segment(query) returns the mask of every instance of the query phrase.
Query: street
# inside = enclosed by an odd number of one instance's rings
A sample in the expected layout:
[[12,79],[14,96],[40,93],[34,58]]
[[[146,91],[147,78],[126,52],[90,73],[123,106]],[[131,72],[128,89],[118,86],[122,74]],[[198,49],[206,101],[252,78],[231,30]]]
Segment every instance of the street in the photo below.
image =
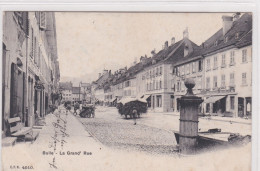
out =
[[[180,156],[174,152],[176,143],[171,129],[179,124],[172,118],[178,118],[178,116],[151,113],[147,113],[137,120],[137,125],[133,125],[133,120],[125,119],[118,114],[116,108],[100,107],[96,108],[96,118],[82,118],[76,117],[70,112],[66,113],[62,106],[60,113],[57,109],[53,114],[48,114],[45,119],[46,125],[40,130],[40,135],[34,143],[28,142],[18,142],[15,146],[2,148],[2,166],[3,170],[21,170],[22,167],[28,166],[38,171],[45,170],[136,170],[217,170],[250,170],[251,154],[251,143],[244,146],[210,151],[193,156]],[[65,137],[63,137],[60,128],[55,128],[53,123],[57,123],[57,119],[66,121],[66,123],[60,122],[61,127],[66,125]],[[54,149],[52,144],[57,131],[56,149]],[[207,158],[214,159],[209,162],[206,161]],[[206,122],[216,122],[204,120]],[[50,164],[55,164],[56,168]],[[65,143],[62,145],[62,139]],[[84,126],[79,122],[83,122]],[[223,124],[228,122],[222,122]]]
[[[177,145],[173,131],[179,131],[179,115],[173,115],[165,113],[149,113],[141,115],[141,117],[137,119],[137,125],[134,125],[134,121],[131,119],[126,119],[118,113],[117,109],[113,107],[102,107],[98,106],[96,110],[96,114],[95,118],[82,118],[78,116],[77,117],[80,121],[85,126],[87,131],[91,134],[99,141],[103,144],[109,147],[131,151],[132,150],[148,152],[154,154],[159,154],[176,155],[176,145]],[[209,119],[201,118],[199,124],[199,131],[206,131],[212,128],[220,128],[224,132],[228,132],[239,133],[242,135],[250,135],[251,130],[251,126],[250,121],[246,121],[233,119],[229,120],[217,120],[223,118],[214,118]]]
[[151,153],[177,155],[173,152],[176,151],[176,141],[173,132],[162,129],[156,127],[148,126],[142,123],[148,117],[142,117],[137,119],[137,125],[134,125],[134,121],[131,119],[126,119],[119,114],[115,108],[98,108],[96,111],[96,118],[81,118],[77,116],[79,120],[83,123],[87,130],[103,144],[110,147],[129,150],[135,150],[149,152]]

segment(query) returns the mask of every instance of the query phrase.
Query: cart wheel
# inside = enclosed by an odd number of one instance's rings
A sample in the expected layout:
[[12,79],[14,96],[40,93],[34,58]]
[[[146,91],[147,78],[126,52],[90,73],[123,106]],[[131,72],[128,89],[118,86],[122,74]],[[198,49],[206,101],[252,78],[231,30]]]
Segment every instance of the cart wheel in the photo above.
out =
[[83,114],[82,112],[80,116],[83,118],[87,117],[86,116],[86,113],[84,111]]

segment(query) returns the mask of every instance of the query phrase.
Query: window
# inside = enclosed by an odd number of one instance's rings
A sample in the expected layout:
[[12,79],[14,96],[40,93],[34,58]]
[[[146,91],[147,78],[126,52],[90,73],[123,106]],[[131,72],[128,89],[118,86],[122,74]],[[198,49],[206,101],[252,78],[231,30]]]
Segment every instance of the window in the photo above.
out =
[[184,75],[184,70],[185,72],[184,66],[185,65],[181,66],[181,75]]
[[177,76],[180,76],[180,69],[181,68],[177,67]]
[[235,82],[234,81],[234,73],[230,73],[230,86],[233,86]]
[[247,83],[246,73],[242,73],[242,85],[246,85]]
[[161,76],[162,72],[162,67],[160,67],[160,71],[159,73]]
[[130,81],[126,81],[125,83],[125,87],[129,87],[130,85]]
[[227,43],[229,38],[228,37],[227,35],[224,40],[225,43]]
[[153,82],[153,90],[155,90],[155,79]]
[[46,29],[46,13],[44,12],[40,12],[40,29]]
[[156,68],[156,76],[158,76],[159,72],[159,68]]
[[147,92],[149,89],[149,84],[147,82]]
[[233,110],[236,108],[234,106],[235,102],[235,97],[234,96],[230,96],[230,109]]
[[222,54],[222,58],[221,67],[226,67],[226,55],[224,54]]
[[150,89],[148,90],[152,90],[152,83],[150,81]]
[[156,82],[156,90],[158,90],[159,89],[158,82],[157,80]]
[[184,91],[186,87],[184,84],[184,81],[182,81],[181,84],[181,91]]
[[156,98],[156,103],[157,101],[156,106],[158,107],[162,107],[162,96],[161,95],[157,95]]
[[214,76],[213,79],[213,88],[217,88],[218,87],[217,84],[217,76]]
[[216,56],[214,56],[214,68],[212,69],[217,69],[218,65],[218,57]]
[[202,60],[200,60],[198,64],[199,64],[198,67],[198,71],[202,71]]
[[235,63],[235,58],[234,60],[235,54],[234,50],[233,52],[232,50],[230,53],[230,65],[234,65]]
[[246,63],[247,61],[247,49],[243,49],[242,52],[242,63]]
[[210,70],[210,59],[205,60],[207,61],[207,71]]
[[235,35],[235,39],[238,39],[239,37],[239,33],[236,33]]
[[159,88],[162,89],[162,81],[160,80],[159,84]]
[[222,75],[221,78],[221,88],[225,88],[225,75]]
[[210,77],[207,77],[206,80],[206,89],[210,89]]
[[195,69],[196,71],[195,64],[197,63],[193,62],[192,65],[192,72],[195,73],[196,72]]
[[189,64],[186,64],[186,74],[190,74],[190,69]]
[[200,76],[201,77],[197,77],[197,81],[196,86],[197,89],[201,89],[202,88],[201,84],[202,86],[202,77]]
[[178,92],[181,91],[181,82],[179,81],[178,80],[177,84],[176,88],[177,86],[177,90]]
[[215,47],[216,46],[218,45],[218,41],[217,39],[214,43]]
[[32,30],[31,39],[31,50],[30,55],[32,59],[34,55],[34,31],[32,27],[31,32]]

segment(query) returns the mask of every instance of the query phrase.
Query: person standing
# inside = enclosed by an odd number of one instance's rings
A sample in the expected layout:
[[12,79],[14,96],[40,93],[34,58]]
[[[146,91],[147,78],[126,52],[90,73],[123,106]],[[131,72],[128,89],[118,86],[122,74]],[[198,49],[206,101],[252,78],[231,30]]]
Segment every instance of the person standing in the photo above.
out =
[[133,108],[132,112],[134,121],[134,125],[136,125],[136,118],[138,114],[138,112],[136,108]]

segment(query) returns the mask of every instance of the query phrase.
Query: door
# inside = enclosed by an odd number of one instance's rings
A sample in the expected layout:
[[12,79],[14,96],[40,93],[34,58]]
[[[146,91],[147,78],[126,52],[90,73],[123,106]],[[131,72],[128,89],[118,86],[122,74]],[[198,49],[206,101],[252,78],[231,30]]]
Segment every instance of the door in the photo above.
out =
[[152,107],[154,110],[155,106],[155,98],[156,97],[152,96]]
[[244,115],[244,98],[238,97],[238,115],[239,117],[243,117]]

